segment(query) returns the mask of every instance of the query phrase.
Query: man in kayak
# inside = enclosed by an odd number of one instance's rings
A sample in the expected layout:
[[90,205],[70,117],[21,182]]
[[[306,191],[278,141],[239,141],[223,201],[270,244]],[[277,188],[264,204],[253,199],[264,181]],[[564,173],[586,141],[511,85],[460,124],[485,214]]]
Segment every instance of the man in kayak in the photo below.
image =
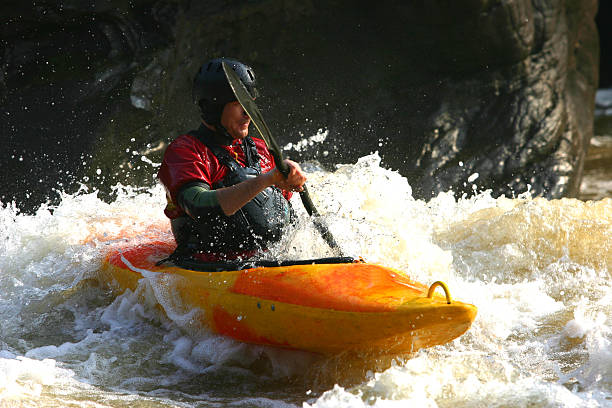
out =
[[167,205],[164,211],[171,221],[172,231],[177,243],[176,256],[193,256],[204,261],[214,261],[248,257],[281,238],[282,230],[291,220],[292,212],[289,200],[292,191],[302,191],[306,178],[298,164],[289,160],[285,160],[290,170],[286,178],[276,169],[274,160],[262,139],[249,136],[250,119],[238,101],[228,82],[222,67],[223,60],[231,66],[254,99],[258,96],[254,72],[250,67],[235,60],[224,58],[216,58],[204,64],[194,78],[193,89],[193,100],[199,107],[203,122],[198,129],[178,137],[166,149],[158,176],[166,189]]

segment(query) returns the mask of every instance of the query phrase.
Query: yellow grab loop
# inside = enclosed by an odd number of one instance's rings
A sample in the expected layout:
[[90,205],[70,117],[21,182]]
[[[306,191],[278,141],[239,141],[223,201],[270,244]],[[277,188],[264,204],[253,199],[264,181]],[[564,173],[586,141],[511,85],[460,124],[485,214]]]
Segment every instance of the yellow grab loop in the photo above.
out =
[[427,298],[432,298],[434,292],[437,286],[441,286],[445,292],[446,298],[448,304],[451,304],[451,299],[450,292],[447,286],[444,282],[440,281],[435,281],[430,287],[428,291]]

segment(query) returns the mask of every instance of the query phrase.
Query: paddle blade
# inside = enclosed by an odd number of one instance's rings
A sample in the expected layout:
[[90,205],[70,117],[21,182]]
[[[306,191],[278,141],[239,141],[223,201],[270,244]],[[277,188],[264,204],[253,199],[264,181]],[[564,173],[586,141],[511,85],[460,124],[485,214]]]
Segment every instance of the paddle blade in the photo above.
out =
[[250,94],[235,71],[230,66],[227,62],[223,61],[222,64],[226,77],[237,99],[247,114],[251,119],[254,125],[268,146],[271,147],[274,143],[272,139],[270,130],[265,122],[261,113]]

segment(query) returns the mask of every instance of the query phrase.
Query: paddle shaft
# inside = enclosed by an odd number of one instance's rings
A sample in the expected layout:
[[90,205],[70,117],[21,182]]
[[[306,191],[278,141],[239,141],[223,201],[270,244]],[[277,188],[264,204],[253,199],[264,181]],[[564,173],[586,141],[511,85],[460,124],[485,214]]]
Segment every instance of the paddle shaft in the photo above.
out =
[[[236,73],[226,62],[222,62],[223,69],[230,85],[239,103],[241,104],[266,143],[275,161],[277,167],[282,174],[286,177],[289,172],[289,168],[284,161],[281,150],[264,120],[262,115],[254,101],[242,82]],[[326,225],[322,220],[309,195],[306,185],[303,185],[303,191],[300,192],[300,197],[305,208],[309,215],[313,217],[313,221],[315,226],[329,246],[340,255],[342,255],[340,248]]]
[[[304,207],[308,213],[313,219],[315,226],[329,246],[334,250],[341,254],[341,250],[327,226],[321,219],[319,213],[311,199],[306,185],[304,183],[303,189],[300,193],[300,197]],[[289,168],[285,162],[281,152],[273,137],[269,135],[271,144],[268,146],[271,153],[279,170],[283,175],[287,176],[289,172]]]

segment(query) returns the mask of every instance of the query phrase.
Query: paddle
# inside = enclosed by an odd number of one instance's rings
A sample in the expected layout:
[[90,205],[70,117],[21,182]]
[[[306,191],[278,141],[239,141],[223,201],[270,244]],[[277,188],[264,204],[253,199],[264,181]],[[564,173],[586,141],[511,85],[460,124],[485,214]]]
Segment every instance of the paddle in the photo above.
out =
[[[271,132],[264,120],[262,115],[250,94],[243,84],[234,70],[224,61],[222,64],[225,74],[232,89],[237,99],[250,118],[271,152],[277,166],[281,173],[286,176],[289,172],[289,168],[284,161],[282,153]],[[321,218],[310,197],[305,184],[303,190],[300,194],[301,199],[304,206],[309,215],[313,217],[313,221],[315,226],[332,250],[342,255],[340,248],[326,225]]]

